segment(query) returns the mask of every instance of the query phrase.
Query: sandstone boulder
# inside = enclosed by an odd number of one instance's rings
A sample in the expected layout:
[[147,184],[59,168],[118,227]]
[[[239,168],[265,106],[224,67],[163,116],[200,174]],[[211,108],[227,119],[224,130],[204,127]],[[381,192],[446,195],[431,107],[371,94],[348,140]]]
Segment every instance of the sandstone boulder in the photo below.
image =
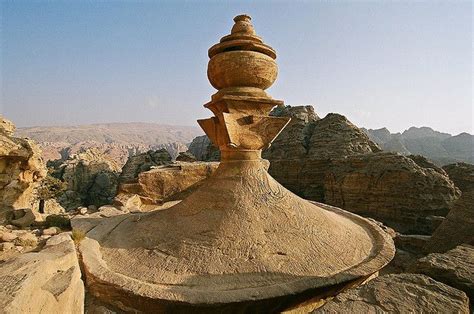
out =
[[16,258],[4,262],[0,268],[0,305],[2,313],[83,313],[84,305],[84,288],[75,249],[74,243],[68,234],[62,234],[49,239],[42,251],[23,254]]
[[412,272],[422,273],[448,285],[464,291],[473,302],[474,300],[474,247],[469,245],[461,245],[445,253],[432,253],[418,260],[416,264],[411,269]]
[[414,274],[398,274],[396,275],[388,275],[379,277],[357,288],[349,290],[340,294],[312,313],[427,313],[469,313],[469,301],[465,293],[456,289],[434,280],[426,276]]

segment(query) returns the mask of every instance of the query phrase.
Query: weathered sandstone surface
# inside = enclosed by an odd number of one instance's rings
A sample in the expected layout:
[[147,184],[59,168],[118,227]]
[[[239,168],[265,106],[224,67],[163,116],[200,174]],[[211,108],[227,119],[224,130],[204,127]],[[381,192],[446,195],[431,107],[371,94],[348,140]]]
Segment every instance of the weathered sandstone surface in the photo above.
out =
[[465,163],[457,163],[455,164],[451,164],[443,166],[443,170],[447,173],[449,177],[459,189],[463,192],[474,191],[474,165]]
[[6,213],[12,209],[31,208],[35,200],[35,189],[38,185],[40,180],[46,175],[46,168],[41,158],[41,152],[36,144],[29,140],[12,136],[15,129],[13,123],[0,116],[0,222],[4,221]]
[[428,313],[469,313],[469,301],[465,293],[461,291],[434,280],[424,275],[410,274],[398,274],[378,277],[359,287],[340,294],[312,313]]
[[83,313],[84,305],[84,285],[81,279],[81,274],[75,248],[74,243],[68,234],[64,233],[48,240],[44,248],[39,252],[31,252],[9,260],[2,264],[0,268],[0,305],[2,313],[79,313]]
[[324,188],[324,199],[327,203],[344,208],[360,214],[378,219],[404,233],[432,233],[434,225],[431,216],[446,216],[453,203],[459,196],[459,192],[447,176],[436,169],[420,166],[410,158],[392,153],[382,153],[376,153],[349,157],[345,159],[333,160],[329,170],[325,173]]
[[431,277],[438,281],[439,281],[463,291],[467,294],[472,302],[474,299],[474,247],[470,245],[461,245],[444,253],[432,253],[418,260],[416,264],[410,269],[412,272],[421,273]]

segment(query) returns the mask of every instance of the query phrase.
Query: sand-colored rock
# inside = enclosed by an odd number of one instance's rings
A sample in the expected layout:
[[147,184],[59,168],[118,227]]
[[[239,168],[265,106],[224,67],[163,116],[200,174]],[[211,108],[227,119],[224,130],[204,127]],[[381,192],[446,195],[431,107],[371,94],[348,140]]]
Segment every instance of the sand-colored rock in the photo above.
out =
[[4,262],[0,268],[0,306],[2,313],[56,313],[60,314],[67,313],[83,313],[84,303],[84,287],[73,241],[67,233],[50,238],[41,252],[26,253],[13,259]]
[[399,274],[395,275],[388,275],[379,277],[355,289],[348,290],[329,301],[323,306],[311,313],[414,313],[469,313],[469,301],[465,293],[461,291],[434,280],[426,276],[413,274]]
[[411,272],[421,273],[431,277],[438,281],[439,281],[463,291],[468,295],[471,300],[471,302],[474,301],[474,247],[470,245],[461,245],[444,253],[432,253],[418,260],[411,268]]
[[35,199],[34,191],[39,182],[46,174],[46,168],[41,158],[41,152],[36,144],[30,140],[12,136],[15,128],[12,122],[0,116],[0,187],[1,191],[0,196],[0,222],[4,222],[6,218],[6,213],[12,209],[31,208]]
[[193,191],[200,185],[200,181],[207,178],[214,173],[218,166],[218,162],[178,162],[178,163],[161,166],[139,174],[136,183],[124,183],[119,186],[118,194],[115,199],[115,204],[129,208],[139,208],[143,205],[161,204],[167,201],[182,199]]

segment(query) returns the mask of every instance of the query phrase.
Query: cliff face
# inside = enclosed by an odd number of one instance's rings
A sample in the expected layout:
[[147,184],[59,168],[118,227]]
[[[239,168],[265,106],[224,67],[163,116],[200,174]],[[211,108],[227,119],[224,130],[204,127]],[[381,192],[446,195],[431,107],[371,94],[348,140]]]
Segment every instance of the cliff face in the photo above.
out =
[[41,152],[38,147],[33,141],[12,136],[15,130],[13,123],[0,116],[0,221],[8,209],[31,208],[35,199],[34,191],[40,181],[46,174],[46,168],[41,158]]

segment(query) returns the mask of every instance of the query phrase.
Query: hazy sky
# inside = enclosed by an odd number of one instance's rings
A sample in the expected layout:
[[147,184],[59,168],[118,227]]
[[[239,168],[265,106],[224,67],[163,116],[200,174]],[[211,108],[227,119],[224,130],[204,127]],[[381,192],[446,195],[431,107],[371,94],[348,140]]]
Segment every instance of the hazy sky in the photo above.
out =
[[343,114],[357,125],[371,128],[388,127],[392,132],[401,131],[411,126],[429,126],[435,129],[455,134],[465,131],[473,133],[472,30],[473,9],[471,1],[434,2],[340,1],[248,1],[232,2],[210,1],[1,1],[1,80],[1,112],[19,126],[47,125],[137,121],[187,125],[197,125],[195,119],[211,116],[211,112],[202,107],[215,91],[208,82],[206,74],[208,48],[229,32],[236,14],[250,13],[257,32],[278,53],[279,77],[268,93],[290,105],[313,104],[320,117],[332,111]]

